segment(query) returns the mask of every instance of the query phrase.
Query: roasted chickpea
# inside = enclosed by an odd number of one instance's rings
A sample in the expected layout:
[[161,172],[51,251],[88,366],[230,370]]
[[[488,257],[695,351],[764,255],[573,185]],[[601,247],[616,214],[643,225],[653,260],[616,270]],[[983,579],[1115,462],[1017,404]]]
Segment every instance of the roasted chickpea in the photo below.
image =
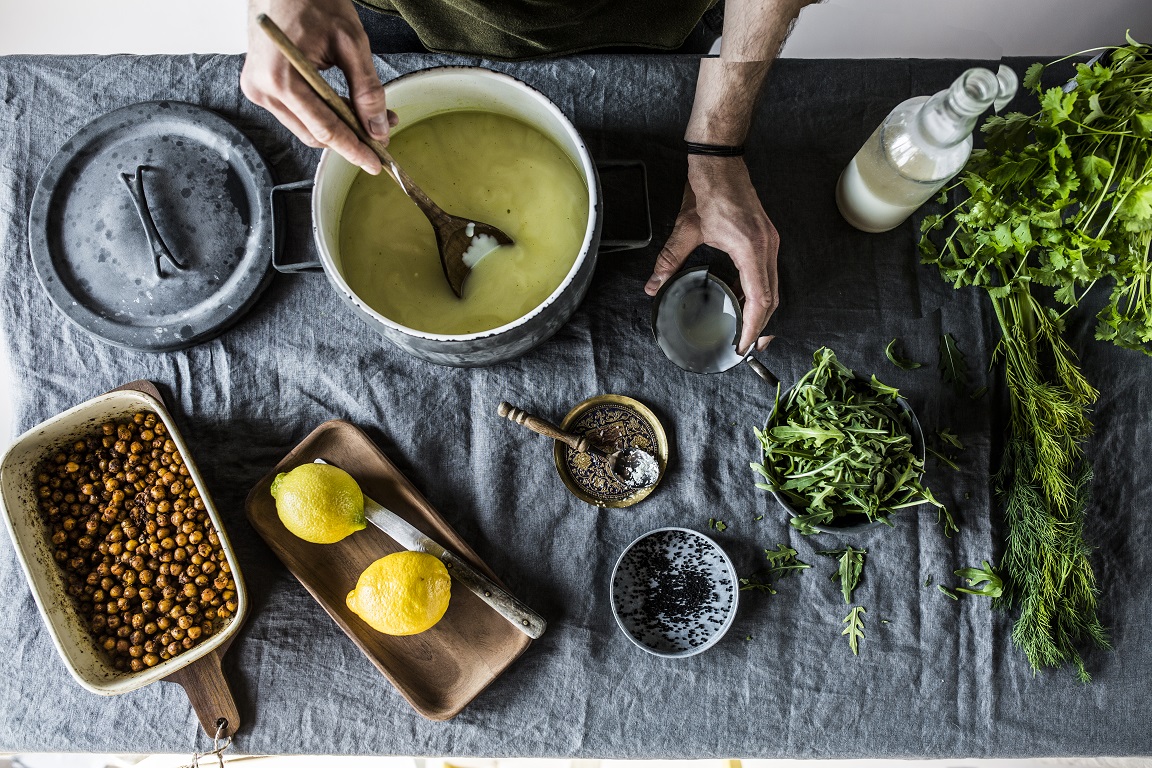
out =
[[76,439],[47,459],[35,475],[35,492],[55,558],[65,570],[65,588],[98,646],[105,650],[116,670],[140,670],[174,656],[214,633],[215,623],[234,616],[237,606],[234,583],[200,493],[190,479],[190,471],[155,413],[142,411],[98,426],[90,439]]

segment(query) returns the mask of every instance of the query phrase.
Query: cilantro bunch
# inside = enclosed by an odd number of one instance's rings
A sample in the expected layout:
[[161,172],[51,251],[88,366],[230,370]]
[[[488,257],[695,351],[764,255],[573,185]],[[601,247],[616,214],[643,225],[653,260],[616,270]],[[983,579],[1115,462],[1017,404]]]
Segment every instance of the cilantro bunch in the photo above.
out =
[[1010,407],[1009,434],[995,488],[1005,509],[1006,539],[1002,567],[1006,583],[997,605],[1019,611],[1012,635],[1034,669],[1072,663],[1083,681],[1090,679],[1078,649],[1087,644],[1108,648],[1107,633],[1097,615],[1097,588],[1083,531],[1092,471],[1081,450],[1092,429],[1087,412],[1099,395],[1079,370],[1076,356],[1064,337],[1066,317],[1098,282],[1112,288],[1098,319],[1096,337],[1152,356],[1152,49],[1127,37],[1128,43],[1089,63],[1076,65],[1076,79],[1064,88],[1041,88],[1045,64],[1030,66],[1023,83],[1040,101],[1037,113],[990,117],[983,125],[987,148],[974,152],[958,183],[944,192],[941,203],[956,189],[963,197],[949,212],[924,218],[920,248],[924,263],[934,264],[954,287],[977,286],[987,291],[1003,334],[995,355],[1003,360]]
[[[1152,50],[1129,38],[1129,45],[1113,49],[1093,64],[1077,64],[1074,89],[1040,88],[1045,64],[1030,66],[1022,84],[1039,98],[1040,110],[1032,115],[1017,113],[987,119],[982,128],[987,148],[974,152],[959,181],[968,196],[947,214],[925,217],[921,227],[926,233],[920,245],[926,263],[935,264],[955,287],[983,286],[993,299],[1004,299],[1045,286],[1058,306],[1041,309],[1042,321],[1063,332],[1065,317],[1101,279],[1112,284],[1109,300],[1098,316],[1097,338],[1152,355],[1152,265],[1149,258],[1152,230]],[[930,234],[950,221],[955,225],[940,246]]]

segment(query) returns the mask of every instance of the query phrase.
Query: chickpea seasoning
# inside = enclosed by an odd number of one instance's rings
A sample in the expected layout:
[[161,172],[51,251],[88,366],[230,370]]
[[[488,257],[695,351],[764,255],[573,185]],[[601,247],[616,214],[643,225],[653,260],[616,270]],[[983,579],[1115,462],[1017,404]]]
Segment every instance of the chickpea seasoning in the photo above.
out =
[[47,525],[54,558],[64,571],[67,592],[99,648],[104,649],[116,670],[135,673],[174,657],[214,635],[238,611],[236,584],[199,492],[163,422],[153,412],[138,412],[129,418],[104,424],[91,437],[63,446],[44,461],[36,477],[39,512]]

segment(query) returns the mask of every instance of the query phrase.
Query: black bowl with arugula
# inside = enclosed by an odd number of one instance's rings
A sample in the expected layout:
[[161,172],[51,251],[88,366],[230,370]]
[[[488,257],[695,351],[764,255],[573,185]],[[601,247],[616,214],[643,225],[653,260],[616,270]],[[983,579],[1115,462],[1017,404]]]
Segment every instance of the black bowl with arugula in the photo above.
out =
[[930,503],[946,516],[947,512],[921,482],[925,460],[925,441],[919,421],[908,402],[896,390],[875,378],[864,379],[838,361],[833,351],[825,347],[814,352],[812,369],[783,395],[777,387],[776,399],[763,431],[755,429],[762,451],[762,462],[750,465],[761,477],[756,486],[769,491],[792,516],[790,523],[803,534],[853,532],[880,525],[891,525],[890,516],[903,509]]

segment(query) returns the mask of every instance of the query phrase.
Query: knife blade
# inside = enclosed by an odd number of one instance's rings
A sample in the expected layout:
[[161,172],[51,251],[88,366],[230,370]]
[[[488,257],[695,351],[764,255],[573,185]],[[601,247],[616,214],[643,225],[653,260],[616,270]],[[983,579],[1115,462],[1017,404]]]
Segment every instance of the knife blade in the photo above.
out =
[[461,558],[432,539],[379,503],[365,496],[364,501],[366,519],[408,550],[428,553],[443,562],[453,580],[467,588],[517,628],[533,639],[541,637],[547,626],[545,619],[511,594],[474,569]]

